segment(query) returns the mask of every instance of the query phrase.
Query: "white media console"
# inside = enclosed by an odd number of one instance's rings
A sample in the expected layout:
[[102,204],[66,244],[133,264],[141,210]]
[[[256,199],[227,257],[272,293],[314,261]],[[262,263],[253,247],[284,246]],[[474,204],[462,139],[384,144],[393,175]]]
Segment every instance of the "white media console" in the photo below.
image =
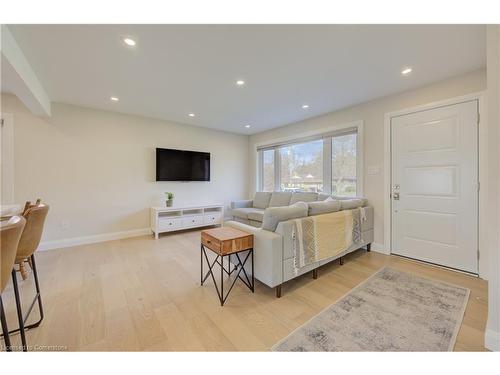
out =
[[220,204],[188,206],[181,207],[179,206],[169,207],[151,207],[151,229],[155,236],[155,239],[158,239],[159,233],[168,232],[191,228],[218,225],[222,225],[224,214],[224,205]]

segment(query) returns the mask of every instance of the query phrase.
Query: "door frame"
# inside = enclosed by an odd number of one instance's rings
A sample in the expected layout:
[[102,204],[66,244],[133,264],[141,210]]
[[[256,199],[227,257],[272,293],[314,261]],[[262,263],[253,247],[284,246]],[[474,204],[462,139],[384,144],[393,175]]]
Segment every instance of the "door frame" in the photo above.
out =
[[392,150],[391,129],[391,119],[394,117],[456,104],[474,100],[478,100],[479,121],[478,138],[478,182],[480,185],[478,201],[478,273],[479,277],[487,279],[488,264],[487,263],[488,254],[486,225],[482,224],[487,222],[487,205],[488,167],[487,128],[486,91],[481,91],[475,93],[438,101],[394,111],[386,112],[384,116],[384,248],[383,253],[390,255],[392,252],[392,226],[391,203]]
[[[0,112],[0,118],[4,120],[3,124],[0,124],[3,128],[2,133],[3,137],[7,137],[7,150],[3,153],[7,160],[2,162],[9,167],[4,171],[5,175],[6,173],[7,178],[8,192],[2,192],[7,198],[7,202],[0,202],[0,203],[5,204],[14,204],[14,137],[14,121],[12,113]],[[1,185],[0,188],[1,191]]]

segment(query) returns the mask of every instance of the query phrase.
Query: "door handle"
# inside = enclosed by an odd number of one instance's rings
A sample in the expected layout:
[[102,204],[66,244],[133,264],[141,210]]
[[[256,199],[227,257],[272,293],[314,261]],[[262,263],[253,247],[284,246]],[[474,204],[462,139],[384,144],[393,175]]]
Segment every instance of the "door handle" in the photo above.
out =
[[395,200],[399,200],[400,198],[400,193],[398,192],[394,192],[393,195],[393,199]]

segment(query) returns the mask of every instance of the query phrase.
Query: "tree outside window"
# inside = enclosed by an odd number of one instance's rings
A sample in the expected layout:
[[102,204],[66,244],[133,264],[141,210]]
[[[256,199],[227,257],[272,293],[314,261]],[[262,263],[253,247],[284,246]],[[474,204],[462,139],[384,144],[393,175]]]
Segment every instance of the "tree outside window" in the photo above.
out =
[[282,147],[279,149],[280,155],[280,189],[283,191],[300,191],[323,192],[323,140],[319,140]]
[[[357,132],[340,135],[334,135],[317,139],[317,140],[279,146],[275,148],[259,151],[261,155],[261,187],[263,191],[273,191],[277,190],[286,191],[323,192],[327,191],[336,196],[356,196],[358,192],[357,181]],[[331,181],[324,181],[323,171],[331,169]],[[329,154],[324,158],[325,147]],[[274,182],[279,181],[278,187]],[[274,157],[278,155],[278,160]]]
[[346,134],[348,135],[337,136],[332,138],[332,194],[339,196],[356,196],[357,185],[356,166],[356,151],[357,147],[356,143],[357,139],[357,134]]

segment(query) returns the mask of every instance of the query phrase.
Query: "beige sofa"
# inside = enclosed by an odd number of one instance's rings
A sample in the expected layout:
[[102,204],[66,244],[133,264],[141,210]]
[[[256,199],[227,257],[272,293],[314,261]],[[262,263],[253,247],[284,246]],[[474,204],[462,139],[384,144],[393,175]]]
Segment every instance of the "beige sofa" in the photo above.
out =
[[297,272],[294,264],[293,235],[294,222],[293,218],[302,217],[296,213],[304,203],[293,204],[295,211],[288,213],[288,219],[278,210],[273,208],[253,210],[251,201],[247,201],[244,212],[248,213],[255,212],[266,212],[262,223],[252,218],[257,218],[257,216],[245,219],[226,221],[224,225],[239,229],[254,235],[254,246],[255,278],[270,287],[275,288],[277,297],[281,297],[281,288],[283,283],[308,272],[313,272],[313,276],[317,276],[317,269],[321,266],[340,258],[342,265],[342,256],[364,247],[369,251],[374,238],[374,212],[365,199],[344,200],[333,202],[309,202],[303,216],[308,216],[362,207],[365,216],[361,223],[362,241],[352,245],[343,252],[333,257],[314,263],[302,268]]
[[310,192],[256,192],[253,200],[243,200],[231,202],[231,211],[232,219],[255,227],[261,227],[265,209],[271,207],[277,207],[288,206],[297,202],[309,202],[322,201],[329,197],[329,195],[320,193]]

